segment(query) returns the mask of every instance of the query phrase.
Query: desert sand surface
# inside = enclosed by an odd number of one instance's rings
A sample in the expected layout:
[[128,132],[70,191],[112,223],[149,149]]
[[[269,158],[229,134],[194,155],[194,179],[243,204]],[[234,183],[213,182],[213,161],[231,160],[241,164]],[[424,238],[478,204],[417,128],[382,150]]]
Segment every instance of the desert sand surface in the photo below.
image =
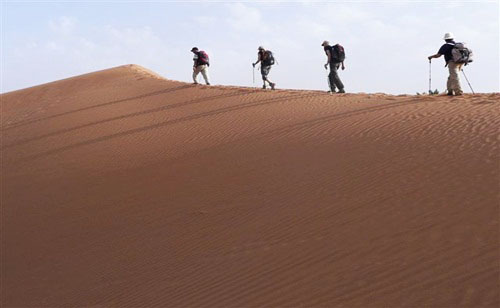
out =
[[460,97],[369,94],[330,95],[321,91],[271,90],[225,86],[203,86],[167,80],[137,65],[127,65],[12,92],[1,95],[2,172],[1,243],[2,307],[465,307],[496,307],[500,304],[499,265],[499,160],[500,94],[465,95]]

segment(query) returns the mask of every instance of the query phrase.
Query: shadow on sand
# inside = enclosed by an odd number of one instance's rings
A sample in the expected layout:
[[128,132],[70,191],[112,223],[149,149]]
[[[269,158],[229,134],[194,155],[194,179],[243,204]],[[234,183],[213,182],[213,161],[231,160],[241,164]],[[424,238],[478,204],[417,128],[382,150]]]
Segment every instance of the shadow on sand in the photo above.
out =
[[[328,95],[323,93],[312,93],[308,94],[288,95],[282,97],[260,100],[233,106],[226,107],[210,111],[192,115],[173,120],[169,120],[139,128],[129,130],[76,143],[39,153],[28,156],[20,161],[31,160],[63,152],[69,150],[84,146],[134,134],[143,132],[154,129],[161,128],[180,123],[226,113],[270,104],[311,97]],[[311,127],[335,120],[377,111],[389,109],[407,105],[416,99],[411,99],[400,102],[390,103],[336,114],[322,117],[298,123],[292,124],[276,129],[225,143],[216,145],[216,147],[225,145],[243,140],[257,139],[269,135],[287,133],[295,130],[299,130]],[[418,103],[418,100],[412,103]],[[189,103],[185,101],[183,104]]]

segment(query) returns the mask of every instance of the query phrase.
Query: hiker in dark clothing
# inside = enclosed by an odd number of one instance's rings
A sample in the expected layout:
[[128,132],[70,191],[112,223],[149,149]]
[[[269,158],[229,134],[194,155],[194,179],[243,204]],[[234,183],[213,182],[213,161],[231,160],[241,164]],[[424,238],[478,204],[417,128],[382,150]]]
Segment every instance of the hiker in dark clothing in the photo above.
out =
[[263,81],[263,89],[266,89],[266,81],[270,86],[273,91],[275,88],[275,83],[268,79],[268,75],[271,69],[272,65],[274,65],[274,58],[271,51],[263,49],[265,48],[261,46],[259,46],[258,51],[258,57],[257,62],[251,64],[255,67],[257,63],[261,62],[261,66],[260,68]]
[[444,55],[444,58],[449,70],[449,76],[447,82],[447,95],[462,95],[463,93],[460,83],[459,74],[460,70],[462,69],[463,63],[454,63],[452,55],[452,50],[456,44],[452,33],[445,33],[444,39],[446,43],[442,45],[438,52],[434,55],[428,57],[430,62],[433,58],[438,58]]
[[339,45],[331,46],[328,41],[323,41],[322,45],[327,56],[327,62],[324,66],[326,70],[330,65],[330,72],[328,76],[329,81],[330,91],[328,92],[334,93],[336,92],[336,88],[338,88],[338,93],[345,93],[344,86],[338,75],[338,69],[341,67],[343,71],[345,68],[344,63],[344,59],[345,55],[343,47]]

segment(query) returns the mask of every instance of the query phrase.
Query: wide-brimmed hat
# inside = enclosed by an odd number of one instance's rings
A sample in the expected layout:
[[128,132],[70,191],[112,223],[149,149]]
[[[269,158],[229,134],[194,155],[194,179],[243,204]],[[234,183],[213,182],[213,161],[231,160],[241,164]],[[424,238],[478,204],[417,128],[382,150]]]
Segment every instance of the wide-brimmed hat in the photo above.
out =
[[325,46],[330,44],[329,41],[325,41],[327,40],[323,41],[323,44],[322,42],[321,46]]
[[446,40],[450,39],[454,39],[454,37],[453,33],[447,33],[445,34],[443,39]]
[[193,47],[191,50],[191,52],[200,50],[196,47]]

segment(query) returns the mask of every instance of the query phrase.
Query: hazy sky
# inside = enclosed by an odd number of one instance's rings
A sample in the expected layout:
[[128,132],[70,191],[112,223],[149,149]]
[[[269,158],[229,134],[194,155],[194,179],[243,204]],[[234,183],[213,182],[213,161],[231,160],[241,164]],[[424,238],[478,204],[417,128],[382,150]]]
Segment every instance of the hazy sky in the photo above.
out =
[[[6,92],[115,66],[134,63],[150,69],[169,79],[191,82],[192,55],[189,50],[194,46],[207,51],[211,59],[210,74],[213,84],[252,86],[252,64],[256,59],[257,48],[260,44],[273,51],[279,64],[273,67],[270,77],[279,88],[314,89],[327,90],[326,72],[323,67],[325,56],[320,44],[324,39],[343,44],[346,51],[346,70],[340,73],[348,92],[381,92],[397,94],[427,91],[429,78],[428,56],[435,53],[444,42],[442,38],[445,32],[454,32],[457,41],[467,42],[475,55],[475,62],[464,69],[476,92],[499,92],[499,1],[245,1],[9,1],[1,0],[2,29],[1,50],[1,92]],[[445,90],[447,71],[444,67],[444,59],[433,59],[432,68],[433,89]],[[462,80],[463,89],[470,93],[468,85]],[[261,85],[256,72],[256,87]]]

